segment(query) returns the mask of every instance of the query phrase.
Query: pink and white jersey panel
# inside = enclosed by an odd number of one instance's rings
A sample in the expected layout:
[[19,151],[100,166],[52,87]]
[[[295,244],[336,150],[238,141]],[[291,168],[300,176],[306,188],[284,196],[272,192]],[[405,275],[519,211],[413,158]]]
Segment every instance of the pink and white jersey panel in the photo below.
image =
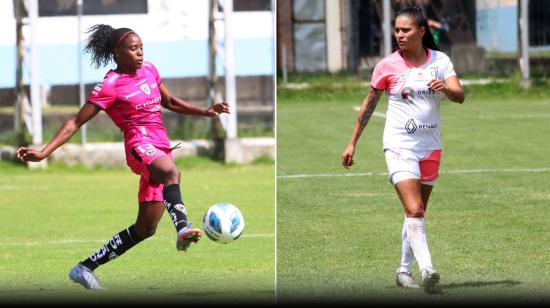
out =
[[443,80],[456,75],[449,57],[442,52],[428,49],[428,55],[425,63],[416,67],[407,62],[397,51],[381,60],[375,67],[371,81],[371,86],[380,90],[385,90],[388,94],[388,105],[383,140],[383,149],[394,148],[401,148],[419,150],[432,150],[441,148],[440,127],[440,106],[441,92],[430,91],[427,86],[430,80],[435,79]]
[[136,75],[124,74],[111,70],[106,74],[103,81],[97,84],[88,97],[88,101],[103,109],[113,121],[121,130],[123,134],[127,151],[143,143],[148,143],[160,148],[170,148],[168,136],[163,124],[161,110],[161,97],[159,87],[161,83],[160,77],[155,67],[152,63],[144,61],[142,67],[138,69]]

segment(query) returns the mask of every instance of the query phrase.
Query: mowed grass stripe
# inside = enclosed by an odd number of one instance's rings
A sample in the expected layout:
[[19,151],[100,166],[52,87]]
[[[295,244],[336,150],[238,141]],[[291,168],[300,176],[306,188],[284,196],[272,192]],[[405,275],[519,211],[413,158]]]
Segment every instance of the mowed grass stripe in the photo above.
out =
[[[538,168],[534,169],[475,169],[467,170],[469,169],[461,170],[441,170],[438,172],[444,174],[446,173],[451,174],[474,173],[513,173],[550,172],[550,168]],[[344,177],[367,176],[386,176],[389,174],[386,172],[381,172],[375,173],[372,172],[368,173],[359,173],[327,174],[300,174],[278,175],[277,178],[280,179],[310,178],[313,177]]]

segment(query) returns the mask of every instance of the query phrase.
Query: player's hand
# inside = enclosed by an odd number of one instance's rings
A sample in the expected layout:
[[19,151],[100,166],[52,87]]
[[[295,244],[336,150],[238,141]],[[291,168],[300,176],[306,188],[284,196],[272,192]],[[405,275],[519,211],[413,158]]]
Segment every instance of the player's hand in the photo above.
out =
[[429,90],[437,92],[446,90],[446,86],[444,81],[436,79],[433,79],[429,81],[427,85]]
[[352,145],[348,145],[342,155],[342,163],[343,167],[347,169],[354,164],[353,155],[354,157],[355,147]]
[[16,154],[17,158],[24,162],[38,162],[42,160],[47,157],[42,151],[39,151],[29,147],[20,147],[16,152]]
[[226,102],[222,102],[222,103],[215,104],[208,108],[206,112],[207,112],[207,116],[212,117],[217,117],[219,114],[224,113],[230,113],[229,106]]

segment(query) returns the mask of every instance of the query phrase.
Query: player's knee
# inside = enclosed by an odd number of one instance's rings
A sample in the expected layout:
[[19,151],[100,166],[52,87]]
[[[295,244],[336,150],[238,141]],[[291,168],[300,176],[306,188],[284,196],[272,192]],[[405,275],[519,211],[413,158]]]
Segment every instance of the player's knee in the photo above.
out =
[[136,226],[136,231],[137,235],[140,237],[140,240],[143,240],[152,236],[156,233],[156,226]]
[[172,184],[179,183],[181,178],[181,174],[179,170],[178,169],[174,167],[167,171],[166,175],[165,176],[165,180],[166,184]]
[[406,215],[407,217],[418,218],[423,218],[424,216],[424,207],[422,203],[419,203],[412,206],[407,207],[406,211]]
[[163,170],[162,171],[162,182],[164,185],[177,184],[180,182],[181,174],[179,170],[175,167],[171,168],[170,168]]

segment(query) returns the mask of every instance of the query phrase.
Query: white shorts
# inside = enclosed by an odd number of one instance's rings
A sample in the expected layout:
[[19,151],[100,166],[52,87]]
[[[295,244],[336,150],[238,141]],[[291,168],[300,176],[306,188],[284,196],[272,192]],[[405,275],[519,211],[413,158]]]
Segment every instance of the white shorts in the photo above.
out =
[[442,150],[421,150],[399,149],[391,148],[393,149],[385,149],[384,152],[389,175],[390,182],[394,185],[402,180],[409,179],[419,179],[422,184],[429,185],[434,185],[435,181],[439,175],[439,169],[441,154]]

